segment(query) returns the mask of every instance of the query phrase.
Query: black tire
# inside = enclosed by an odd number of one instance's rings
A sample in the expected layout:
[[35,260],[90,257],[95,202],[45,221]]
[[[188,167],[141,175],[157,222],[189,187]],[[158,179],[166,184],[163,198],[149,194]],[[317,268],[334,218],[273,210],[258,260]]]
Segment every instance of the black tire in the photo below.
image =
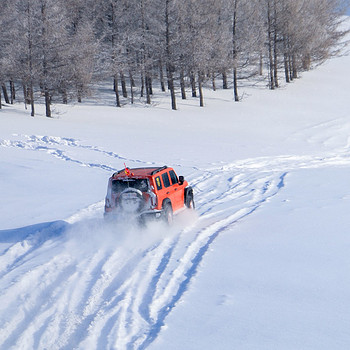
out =
[[163,209],[162,218],[165,223],[170,226],[173,224],[173,212],[171,204],[168,202],[164,204]]
[[185,206],[190,209],[195,209],[194,199],[193,190],[191,187],[187,187],[185,190],[185,199],[184,197],[185,202]]
[[194,200],[192,196],[190,196],[186,201],[186,207],[190,209],[195,209],[195,205]]

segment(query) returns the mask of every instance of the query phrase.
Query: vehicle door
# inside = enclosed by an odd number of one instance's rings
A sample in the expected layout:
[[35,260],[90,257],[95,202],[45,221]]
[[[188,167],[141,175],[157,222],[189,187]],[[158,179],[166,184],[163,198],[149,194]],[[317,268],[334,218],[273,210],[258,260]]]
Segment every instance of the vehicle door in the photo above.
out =
[[175,211],[183,207],[184,205],[184,191],[181,185],[179,185],[179,181],[173,169],[169,171],[163,173],[162,176],[163,183],[165,188],[166,188],[166,194],[170,199],[172,203],[173,209]]

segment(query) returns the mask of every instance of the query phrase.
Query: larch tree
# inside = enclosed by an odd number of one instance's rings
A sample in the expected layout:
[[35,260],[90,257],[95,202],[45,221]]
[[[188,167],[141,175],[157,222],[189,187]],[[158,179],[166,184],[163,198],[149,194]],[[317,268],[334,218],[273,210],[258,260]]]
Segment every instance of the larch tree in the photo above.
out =
[[98,47],[98,43],[95,39],[94,28],[94,19],[90,10],[92,4],[91,0],[66,0],[64,3],[67,15],[67,28],[69,47],[65,52],[65,59],[67,62],[66,68],[60,77],[59,86],[59,91],[62,96],[63,103],[67,103],[69,97],[76,97],[79,103],[82,97],[89,93],[89,85],[91,84],[95,66],[95,58]]
[[31,108],[31,116],[34,117],[35,113],[35,86],[40,84],[41,80],[40,79],[42,68],[40,63],[41,55],[41,48],[40,41],[41,31],[38,22],[38,4],[30,0],[24,1],[16,1],[13,5],[13,10],[15,15],[13,23],[13,28],[12,35],[18,39],[13,41],[10,50],[10,55],[13,67],[16,67],[15,76],[22,82],[25,105],[30,104]]
[[[0,44],[0,91],[6,102],[15,100],[15,84],[23,87],[24,102],[31,105],[31,116],[35,114],[35,100],[44,97],[47,116],[51,116],[51,104],[57,97],[66,104],[71,97],[80,100],[89,92],[91,82],[112,80],[117,107],[130,96],[130,102],[134,103],[134,94],[139,91],[142,101],[151,104],[154,82],[158,79],[162,91],[169,90],[171,99],[171,108],[176,109],[176,91],[180,86],[181,98],[187,98],[187,88],[191,88],[192,96],[196,98],[198,90],[200,107],[204,105],[203,86],[209,82],[215,91],[217,77],[222,77],[224,90],[232,82],[234,100],[239,101],[239,80],[249,80],[257,74],[268,79],[268,85],[272,90],[279,86],[282,70],[287,82],[298,77],[299,72],[309,69],[337,53],[336,46],[345,33],[340,28],[345,0],[204,0],[200,2],[191,0],[1,0],[0,23],[8,35],[3,35]],[[10,81],[11,100],[8,96],[6,85]],[[130,90],[126,89],[129,80]]]
[[165,0],[164,17],[164,27],[165,31],[164,35],[165,39],[165,55],[167,77],[168,83],[168,87],[170,91],[171,97],[171,106],[173,110],[177,110],[176,104],[176,100],[174,78],[175,66],[174,62],[175,62],[174,56],[175,54],[173,42],[174,33],[175,33],[174,27],[173,16],[172,16],[175,11],[174,0]]

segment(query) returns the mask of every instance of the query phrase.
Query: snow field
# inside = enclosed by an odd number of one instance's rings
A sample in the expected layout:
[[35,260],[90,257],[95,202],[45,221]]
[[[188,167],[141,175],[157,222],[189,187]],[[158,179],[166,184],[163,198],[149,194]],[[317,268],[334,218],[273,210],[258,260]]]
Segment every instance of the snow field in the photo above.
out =
[[[16,347],[42,348],[47,347],[60,349],[66,347],[93,348],[144,348],[158,335],[165,318],[182,296],[209,246],[219,233],[254,210],[283,187],[283,175],[258,177],[249,173],[233,177],[235,164],[224,169],[216,168],[204,172],[195,179],[193,172],[188,178],[197,190],[196,213],[184,212],[180,214],[175,227],[168,229],[157,223],[143,231],[133,227],[127,228],[116,225],[106,226],[102,219],[90,217],[103,204],[97,203],[61,223],[57,222],[39,230],[28,231],[23,241],[9,246],[1,257],[6,264],[6,271],[2,277],[4,288],[0,298],[7,307],[3,312],[6,326],[2,330],[4,349],[12,344]],[[32,137],[28,138],[30,144],[43,142],[66,147],[68,142],[48,137]],[[40,152],[44,149],[36,145],[30,147]],[[65,152],[47,152],[54,157]],[[21,266],[29,267],[29,271],[23,273]],[[28,147],[16,141],[16,147]],[[60,161],[67,161],[67,157],[59,156]],[[69,145],[75,147],[76,143],[70,140]],[[14,147],[8,143],[2,142],[8,147]],[[30,317],[32,326],[27,327]],[[95,152],[95,148],[89,148],[90,152]],[[40,332],[34,332],[39,326]],[[21,306],[16,309],[19,301]]]
[[[294,157],[251,159],[192,173],[187,177],[196,190],[196,213],[184,212],[179,215],[177,227],[169,229],[155,223],[144,231],[136,228],[115,225],[107,226],[101,219],[92,217],[102,210],[101,201],[67,219],[64,223],[56,222],[38,230],[28,231],[27,236],[22,242],[10,245],[1,257],[6,264],[6,270],[1,279],[5,288],[0,298],[7,307],[3,312],[6,326],[2,329],[4,349],[13,344],[19,348],[24,347],[43,348],[48,345],[52,348],[143,348],[150,344],[158,335],[166,317],[183,295],[210,245],[219,234],[231,227],[234,223],[250,214],[275,195],[283,188],[287,173],[280,170],[304,168],[308,163],[310,167],[328,167],[334,163],[347,164],[349,159],[336,156],[325,159]],[[29,137],[40,143],[53,137]],[[56,158],[57,152],[47,152]],[[42,152],[42,147],[36,147],[38,152]],[[61,148],[68,144],[61,141]],[[67,161],[67,157],[59,157],[63,161]],[[95,152],[95,148],[89,148],[90,152]],[[23,273],[21,266],[28,270]],[[41,333],[34,332],[39,327]],[[22,306],[17,309],[19,300]],[[97,164],[96,168],[103,168]],[[31,322],[28,328],[29,317]]]
[[350,189],[343,186],[349,177],[349,167],[327,167],[323,168],[304,169],[291,173],[287,177],[282,191],[254,213],[254,221],[249,216],[218,236],[205,258],[198,273],[184,299],[169,316],[161,336],[151,345],[150,349],[209,348],[268,349],[272,348],[285,349],[347,349],[350,342],[349,332],[350,318],[347,311],[350,288],[349,268],[350,262],[348,251],[350,245],[348,212],[350,208]]
[[[350,151],[347,76],[349,57],[344,56],[333,60],[285,88],[274,92],[247,89],[247,98],[237,105],[232,103],[231,91],[206,92],[207,108],[199,109],[192,100],[180,102],[178,112],[169,111],[165,100],[160,99],[152,108],[125,108],[118,110],[89,103],[81,106],[56,106],[61,112],[52,121],[41,117],[29,118],[18,105],[5,107],[0,116],[0,183],[2,200],[0,242],[0,349],[218,349],[348,349],[350,342],[347,330],[350,324],[347,309],[350,287],[347,271],[350,265],[348,229]],[[125,163],[131,167],[169,164],[194,187],[196,212],[184,211],[178,215],[172,229],[156,223],[142,229],[129,225],[109,225],[102,220],[103,202],[109,175]],[[331,96],[329,102],[329,83],[335,75]]]

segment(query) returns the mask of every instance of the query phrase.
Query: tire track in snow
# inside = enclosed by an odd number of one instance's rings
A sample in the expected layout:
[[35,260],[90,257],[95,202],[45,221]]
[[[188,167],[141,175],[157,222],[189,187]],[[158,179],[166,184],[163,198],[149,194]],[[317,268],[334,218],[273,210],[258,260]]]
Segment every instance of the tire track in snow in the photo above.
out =
[[[217,236],[221,232],[238,220],[256,209],[266,197],[266,192],[273,196],[273,182],[264,182],[259,195],[252,195],[253,206],[247,210],[241,210],[219,222],[215,220],[209,227],[203,218],[203,228],[199,232],[197,223],[191,228],[186,228],[176,234],[170,244],[160,252],[158,248],[154,250],[158,256],[157,265],[153,259],[148,259],[146,254],[143,261],[137,262],[140,266],[145,263],[147,269],[144,278],[140,278],[139,274],[140,268],[136,269],[137,275],[133,283],[127,286],[129,290],[123,302],[127,304],[116,310],[108,309],[108,315],[102,329],[116,333],[114,339],[120,339],[115,348],[144,348],[156,337],[166,316],[186,290],[188,284],[195,273],[198,265],[212,242]],[[103,333],[100,326],[99,330],[91,332],[95,342],[108,348],[113,348],[113,344],[102,339],[96,340],[96,333]],[[147,290],[140,299],[135,295],[135,291]],[[281,188],[282,177],[276,181],[275,191]],[[118,329],[113,331],[112,323],[118,324]],[[126,312],[129,312],[130,321],[126,316]],[[220,191],[220,199],[225,198]],[[86,338],[82,345],[88,344]],[[218,198],[218,192],[214,197]],[[149,285],[146,289],[143,285]]]
[[34,251],[38,252],[40,247],[49,239],[58,237],[62,234],[68,225],[63,221],[59,221],[40,225],[34,225],[31,227],[23,229],[15,229],[3,231],[1,236],[3,240],[6,239],[15,239],[11,236],[18,236],[18,231],[24,230],[23,234],[20,234],[18,238],[23,238],[6,249],[0,256],[0,279],[4,278],[13,269],[27,263],[27,258],[30,257],[32,252]]
[[[228,207],[227,211],[221,220],[214,220],[208,225],[205,215],[200,216],[199,221],[203,221],[195,226],[196,234],[195,238],[190,241],[186,250],[182,252],[182,256],[178,264],[170,272],[162,271],[166,275],[173,276],[167,281],[166,286],[160,286],[154,296],[151,306],[151,313],[153,322],[151,330],[146,338],[139,348],[141,349],[146,348],[157,336],[163,324],[166,317],[187,289],[192,278],[196,273],[198,267],[210,246],[217,236],[239,220],[253,212],[266,200],[277,193],[282,186],[282,182],[286,174],[282,174],[277,187],[273,186],[272,182],[267,186],[261,188],[260,195],[252,194],[254,191],[249,191],[252,195],[252,205],[247,207],[232,211],[232,206]],[[208,200],[212,203],[215,202],[215,198],[226,199],[222,192],[213,194],[214,199]],[[227,195],[229,201],[230,194]],[[205,205],[201,203],[202,208]]]
[[9,319],[2,321],[2,326],[0,334],[0,343],[2,349],[9,349],[13,346],[20,349],[24,345],[17,345],[23,338],[23,344],[29,345],[25,332],[33,321],[33,315],[36,317],[40,316],[53,297],[56,289],[59,288],[69,274],[73,271],[74,267],[70,265],[69,260],[55,257],[55,258],[33,269],[30,268],[27,272],[22,273],[15,279],[7,290],[3,291],[0,297],[1,304],[7,306],[4,309],[4,315],[14,315]]
[[[108,349],[145,349],[158,335],[168,315],[187,290],[210,246],[221,233],[256,210],[282,189],[289,171],[305,167],[350,166],[350,157],[344,152],[323,157],[311,156],[293,156],[265,157],[244,160],[203,170],[193,168],[189,180],[194,185],[198,219],[186,212],[178,216],[178,223],[170,230],[161,225],[153,225],[143,230],[130,227],[106,226],[99,220],[90,219],[92,211],[101,209],[100,203],[80,212],[68,219],[66,224],[56,228],[48,226],[32,232],[34,239],[19,235],[0,257],[0,266],[6,269],[2,271],[0,302],[0,322],[5,326],[0,329],[0,349],[19,348],[32,344],[35,349],[103,348]],[[66,154],[73,147],[121,160],[125,159],[112,152],[106,152],[93,146],[84,146],[72,139],[31,136],[25,141],[1,141],[1,146],[45,151],[63,160],[91,166],[82,159],[74,159]],[[110,166],[97,162],[93,167],[108,170]]]

